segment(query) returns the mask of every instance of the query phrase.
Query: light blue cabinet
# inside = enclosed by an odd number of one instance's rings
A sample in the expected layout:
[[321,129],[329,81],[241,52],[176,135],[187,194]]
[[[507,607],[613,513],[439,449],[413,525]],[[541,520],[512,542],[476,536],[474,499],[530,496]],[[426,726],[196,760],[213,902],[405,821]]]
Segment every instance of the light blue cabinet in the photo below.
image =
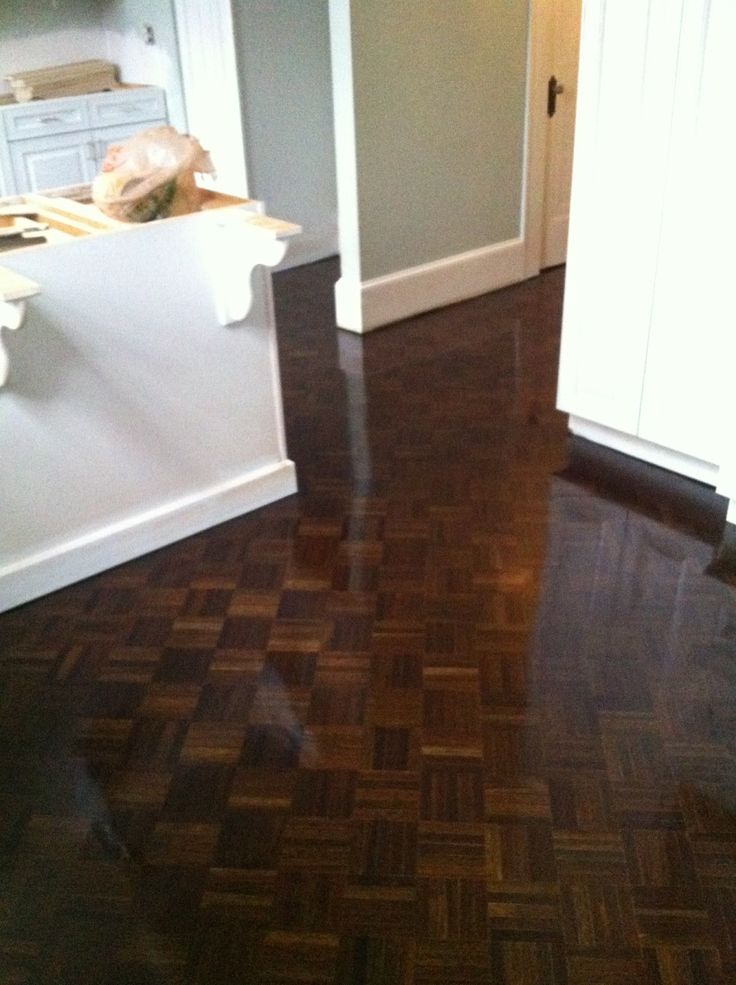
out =
[[0,107],[0,159],[5,195],[90,183],[98,172],[108,146],[124,140],[138,131],[167,123],[167,115],[164,91],[156,87],[141,86],[82,96],[76,96]]
[[97,172],[93,141],[85,139],[86,134],[69,133],[27,139],[14,142],[9,145],[14,187],[8,189],[9,193],[42,190],[88,183],[93,180]]

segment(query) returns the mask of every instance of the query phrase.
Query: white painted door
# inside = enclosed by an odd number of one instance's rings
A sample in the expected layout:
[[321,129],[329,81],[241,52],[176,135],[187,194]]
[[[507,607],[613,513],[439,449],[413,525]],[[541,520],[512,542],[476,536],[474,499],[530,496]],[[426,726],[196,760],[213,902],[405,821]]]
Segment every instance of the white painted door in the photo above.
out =
[[[736,352],[733,306],[733,230],[736,225],[736,197],[732,192],[736,145],[728,120],[736,15],[734,0],[585,0],[574,182],[558,397],[558,408],[713,466],[728,462],[733,446],[733,369]],[[728,478],[720,487],[731,492]]]
[[638,430],[663,209],[684,0],[584,0],[575,158],[558,397],[558,408],[635,436]]
[[556,88],[557,92],[549,94],[554,105],[549,107],[547,119],[547,157],[546,161],[542,253],[542,268],[564,263],[566,258],[575,124],[581,13],[581,0],[554,0],[549,15],[550,65],[550,89]]
[[736,164],[736,141],[729,120],[733,65],[733,42],[736,37],[736,5],[733,0],[686,0],[681,21],[677,79],[671,121],[669,162],[665,179],[660,245],[652,303],[646,374],[638,433],[642,438],[712,463],[721,464],[734,447],[734,351],[727,352],[736,334],[733,295],[733,232],[736,221],[736,197],[732,191]]

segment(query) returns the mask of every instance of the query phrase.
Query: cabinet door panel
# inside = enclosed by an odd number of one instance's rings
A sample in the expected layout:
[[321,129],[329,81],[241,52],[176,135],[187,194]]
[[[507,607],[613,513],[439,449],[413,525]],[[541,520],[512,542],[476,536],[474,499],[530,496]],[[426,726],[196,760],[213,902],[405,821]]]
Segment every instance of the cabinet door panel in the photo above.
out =
[[670,164],[666,185],[660,251],[653,302],[647,366],[639,431],[643,438],[719,465],[728,448],[733,447],[733,358],[723,349],[734,336],[732,239],[736,213],[732,189],[736,165],[733,133],[724,116],[725,96],[732,84],[733,40],[736,35],[736,6],[732,0],[688,0],[684,18],[672,128]]
[[86,133],[58,135],[14,142],[10,147],[10,152],[17,191],[21,193],[27,191],[38,191],[71,185],[83,184],[91,180],[95,172],[93,156],[94,149]]
[[585,0],[583,12],[576,143],[558,401],[559,408],[633,435],[637,432],[645,367],[667,158],[683,0]]

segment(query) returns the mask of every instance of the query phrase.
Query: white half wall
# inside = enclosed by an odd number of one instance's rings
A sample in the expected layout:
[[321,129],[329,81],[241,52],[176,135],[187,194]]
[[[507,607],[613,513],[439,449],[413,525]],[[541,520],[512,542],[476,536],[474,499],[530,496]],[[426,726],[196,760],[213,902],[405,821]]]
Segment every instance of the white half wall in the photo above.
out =
[[[13,467],[0,467],[0,611],[286,495],[296,490],[294,467],[286,454],[270,275],[262,265],[276,258],[271,230],[248,226],[236,205],[3,254],[3,266],[40,286],[40,292],[28,299],[23,325],[2,337],[9,361],[8,381],[0,390],[0,461]],[[244,286],[250,282],[252,306],[246,316]]]

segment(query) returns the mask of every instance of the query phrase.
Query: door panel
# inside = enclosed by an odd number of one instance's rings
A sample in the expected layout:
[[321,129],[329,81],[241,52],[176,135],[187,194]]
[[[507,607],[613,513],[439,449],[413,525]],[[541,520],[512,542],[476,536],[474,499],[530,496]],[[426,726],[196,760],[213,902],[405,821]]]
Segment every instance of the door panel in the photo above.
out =
[[638,430],[664,193],[663,186],[669,154],[671,109],[673,102],[683,0],[585,0],[583,16],[577,126],[568,259],[568,283],[565,302],[558,402],[561,409],[633,435]]
[[736,6],[732,0],[688,0],[684,16],[672,126],[670,162],[666,185],[660,250],[653,301],[646,376],[639,426],[639,436],[712,463],[720,463],[727,448],[733,446],[733,358],[723,352],[724,341],[734,336],[732,240],[735,219],[733,195],[724,196],[724,190],[731,189],[736,168],[733,134],[723,115],[724,95],[732,86],[733,39],[736,35]]

